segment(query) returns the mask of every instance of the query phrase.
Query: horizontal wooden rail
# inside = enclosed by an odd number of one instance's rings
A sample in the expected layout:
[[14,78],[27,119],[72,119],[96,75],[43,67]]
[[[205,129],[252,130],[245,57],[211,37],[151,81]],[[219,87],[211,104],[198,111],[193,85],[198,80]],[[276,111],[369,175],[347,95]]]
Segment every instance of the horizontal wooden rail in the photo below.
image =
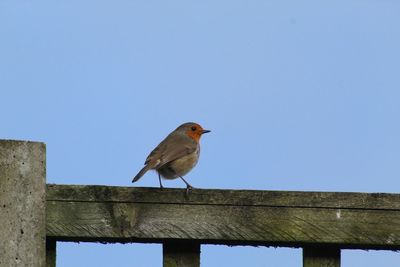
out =
[[216,190],[194,189],[187,194],[184,189],[168,189],[98,186],[56,185],[48,184],[47,189],[46,223],[47,237],[52,240],[69,241],[120,242],[144,242],[163,243],[173,241],[193,241],[202,244],[253,245],[300,247],[319,246],[338,248],[350,248],[400,250],[400,194],[316,192],[257,191],[247,190]]

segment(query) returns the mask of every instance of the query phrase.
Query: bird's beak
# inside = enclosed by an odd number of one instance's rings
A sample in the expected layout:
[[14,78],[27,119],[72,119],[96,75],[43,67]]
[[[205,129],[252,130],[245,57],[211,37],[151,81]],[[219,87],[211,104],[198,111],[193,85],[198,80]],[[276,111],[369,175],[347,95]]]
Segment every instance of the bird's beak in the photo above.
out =
[[209,130],[202,130],[202,134],[208,133],[212,131]]

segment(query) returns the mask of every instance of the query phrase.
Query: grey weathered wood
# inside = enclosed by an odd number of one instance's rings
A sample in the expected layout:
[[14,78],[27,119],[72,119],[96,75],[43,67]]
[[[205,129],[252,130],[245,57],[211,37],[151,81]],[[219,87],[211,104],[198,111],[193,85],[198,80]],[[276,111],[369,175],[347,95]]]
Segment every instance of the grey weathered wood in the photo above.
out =
[[45,145],[41,143],[21,141],[0,140],[0,247],[0,266],[45,266],[45,184]]
[[202,204],[230,205],[241,206],[297,207],[324,208],[342,208],[390,210],[400,210],[400,194],[376,193],[331,192],[278,191],[242,190],[196,189],[191,191],[189,195],[183,194],[187,191],[180,189],[165,188],[163,191],[157,188],[124,187],[112,186],[90,185],[66,185],[48,184],[47,200],[82,201],[150,203]]
[[394,194],[340,193],[231,190],[204,190],[196,189],[187,194],[183,189],[168,189],[91,186],[47,185],[47,235],[58,240],[116,242],[163,242],[177,240],[189,240],[206,244],[271,245],[278,246],[301,247],[316,243],[344,248],[400,249],[400,195]]
[[55,267],[56,265],[56,241],[47,239],[46,242],[46,267]]
[[200,267],[200,244],[195,242],[185,241],[171,241],[163,243],[163,267]]
[[303,249],[303,267],[340,267],[341,253],[339,248],[321,247],[306,247],[304,248]]

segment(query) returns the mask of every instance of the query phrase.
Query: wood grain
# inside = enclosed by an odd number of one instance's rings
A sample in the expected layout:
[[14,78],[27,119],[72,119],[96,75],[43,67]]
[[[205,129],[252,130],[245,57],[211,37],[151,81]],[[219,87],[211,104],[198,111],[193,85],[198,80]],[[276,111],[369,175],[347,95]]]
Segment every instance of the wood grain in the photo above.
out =
[[186,195],[186,190],[178,189],[137,188],[121,187],[58,185],[47,185],[47,236],[56,240],[114,242],[148,242],[163,243],[169,241],[189,240],[204,244],[253,245],[301,247],[317,244],[341,248],[400,249],[400,197],[396,194],[341,193],[325,192],[300,192],[233,190],[205,190],[195,189]]

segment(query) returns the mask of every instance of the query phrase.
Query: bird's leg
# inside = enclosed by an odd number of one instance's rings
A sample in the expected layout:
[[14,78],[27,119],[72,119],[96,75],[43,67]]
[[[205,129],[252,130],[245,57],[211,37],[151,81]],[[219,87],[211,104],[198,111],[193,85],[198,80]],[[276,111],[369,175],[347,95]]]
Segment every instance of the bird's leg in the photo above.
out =
[[194,187],[189,184],[182,176],[179,176],[185,183],[187,187],[187,191],[193,189]]
[[161,181],[161,176],[159,172],[158,175],[160,187],[162,190],[164,188]]

